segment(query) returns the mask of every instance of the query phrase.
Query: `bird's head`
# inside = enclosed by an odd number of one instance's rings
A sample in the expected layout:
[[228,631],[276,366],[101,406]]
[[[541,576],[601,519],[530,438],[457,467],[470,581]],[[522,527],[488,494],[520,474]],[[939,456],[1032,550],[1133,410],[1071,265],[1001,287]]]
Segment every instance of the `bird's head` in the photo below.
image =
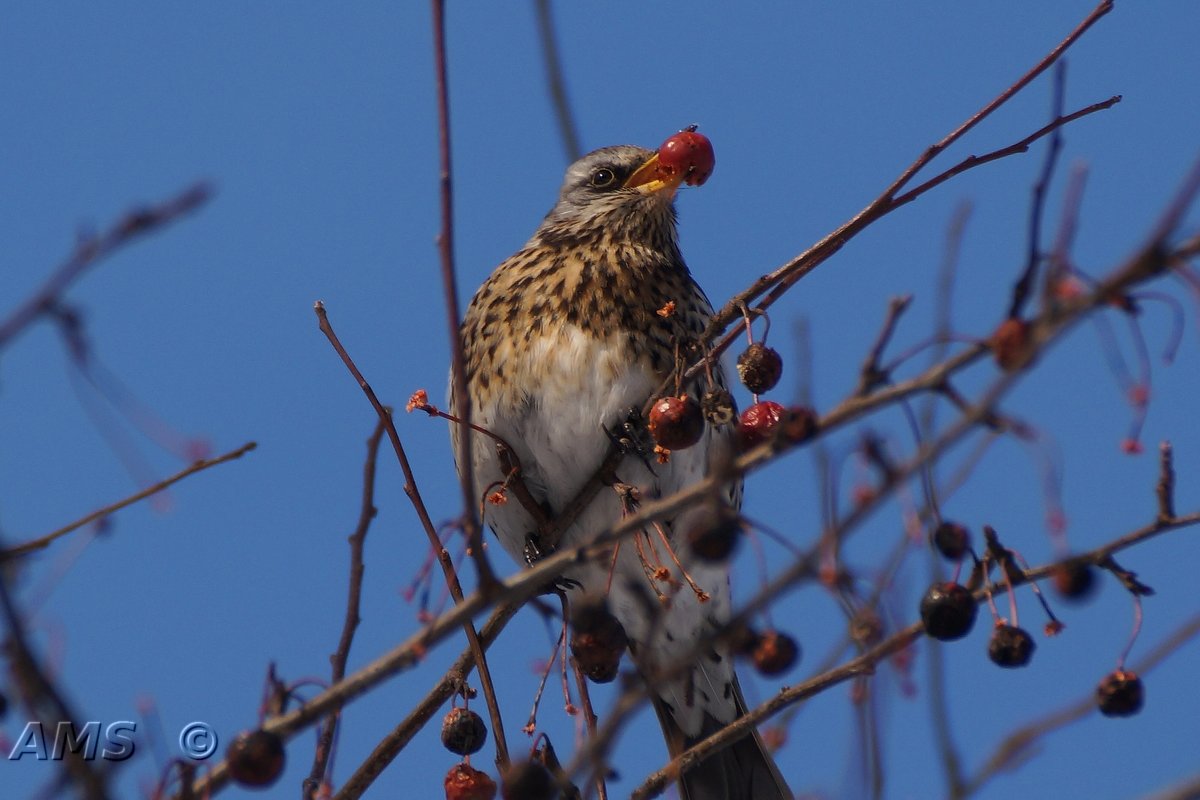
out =
[[557,203],[546,219],[546,223],[557,228],[572,227],[577,229],[602,227],[612,232],[624,230],[636,237],[639,232],[669,232],[673,236],[675,217],[673,198],[684,177],[682,170],[669,175],[659,168],[659,154],[655,151],[633,145],[621,145],[598,149],[578,159],[567,170]]

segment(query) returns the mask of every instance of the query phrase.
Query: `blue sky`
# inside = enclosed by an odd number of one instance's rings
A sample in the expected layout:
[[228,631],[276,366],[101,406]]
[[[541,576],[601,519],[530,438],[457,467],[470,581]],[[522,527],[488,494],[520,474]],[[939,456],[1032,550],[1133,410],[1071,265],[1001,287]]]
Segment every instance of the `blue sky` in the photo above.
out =
[[[38,644],[77,707],[98,720],[133,719],[152,700],[173,754],[175,730],[195,718],[212,723],[225,741],[254,722],[267,661],[288,677],[325,676],[343,617],[348,535],[357,519],[362,457],[374,415],[317,330],[311,304],[323,300],[340,335],[383,400],[399,407],[417,387],[441,398],[448,362],[437,265],[436,127],[428,8],[421,4],[10,4],[0,27],[2,317],[69,253],[78,233],[106,229],[123,211],[207,179],[217,194],[200,213],[99,263],[66,297],[83,315],[94,356],[164,421],[222,451],[257,440],[254,454],[181,483],[164,502],[129,508],[95,541],[84,531],[46,551],[15,582]],[[1024,72],[1089,12],[1089,2],[990,4],[661,4],[561,5],[557,17],[569,88],[586,148],[626,142],[652,146],[686,124],[699,123],[718,153],[712,181],[679,197],[683,252],[715,304],[804,249],[864,206],[915,157]],[[955,208],[970,201],[954,306],[955,331],[982,338],[999,322],[1025,253],[1028,200],[1042,148],[963,175],[871,228],[774,307],[772,341],[789,365],[776,399],[797,395],[797,321],[811,329],[816,405],[827,408],[850,391],[890,295],[917,295],[896,342],[911,345],[932,330],[935,278]],[[1190,96],[1200,70],[1193,39],[1200,9],[1179,0],[1152,5],[1123,2],[1069,53],[1068,109],[1122,94],[1119,106],[1070,126],[1049,217],[1059,219],[1064,181],[1074,164],[1088,169],[1074,262],[1097,275],[1139,244],[1197,154],[1200,111]],[[566,163],[544,87],[532,3],[453,6],[448,13],[458,262],[463,298],[527,238],[553,201]],[[1179,282],[1159,286],[1186,306],[1186,331],[1173,367],[1155,363],[1144,456],[1119,453],[1130,415],[1095,328],[1084,325],[1053,351],[1003,406],[1047,433],[1064,471],[1063,499],[1075,548],[1093,547],[1152,518],[1155,442],[1176,443],[1180,512],[1199,507],[1200,439],[1195,422],[1200,352],[1195,306]],[[53,326],[39,323],[0,355],[0,533],[8,544],[37,536],[141,488],[104,436],[121,425],[156,478],[184,466],[120,419],[97,426],[86,409],[107,403],[79,385]],[[1146,712],[1125,722],[1092,718],[1052,737],[1022,770],[995,779],[978,797],[1041,796],[1136,797],[1195,770],[1197,644],[1192,643],[1149,676]],[[1116,660],[1131,622],[1129,598],[1109,579],[1092,605],[1060,608],[1069,630],[1041,645],[1029,669],[1002,673],[984,660],[985,626],[946,652],[952,723],[970,770],[1017,724],[1087,693]],[[362,665],[416,629],[415,608],[401,597],[426,549],[392,459],[384,456],[368,555],[363,617],[350,668]],[[1035,564],[1051,557],[1036,453],[1004,440],[945,510],[975,527],[988,522]],[[856,796],[854,713],[843,688],[810,702],[792,722],[783,768],[795,789]],[[928,715],[924,648],[916,656],[917,696],[906,699],[888,670],[878,681],[888,798],[935,797],[945,791]],[[1185,530],[1142,546],[1120,560],[1155,587],[1134,659],[1196,611],[1197,534]],[[336,775],[344,778],[438,677],[462,644],[456,640],[346,713]],[[821,520],[813,460],[804,452],[750,479],[747,510],[806,547]],[[513,623],[494,653],[515,749],[551,635],[533,614]],[[459,500],[443,424],[416,416],[397,419],[434,518],[452,519]],[[824,591],[808,587],[790,595],[774,619],[803,642],[807,659],[781,682],[800,681],[839,638],[845,621]],[[1044,77],[945,155],[941,165],[1015,141],[1047,121],[1052,87]],[[431,728],[405,751],[368,796],[436,796],[452,760]],[[626,792],[664,760],[651,716],[629,729],[617,754]],[[868,575],[900,537],[899,507],[889,506],[853,538],[847,557]],[[897,621],[910,621],[930,566],[919,549],[898,579]],[[12,796],[27,796],[48,779],[49,766],[24,760],[1,770]],[[294,796],[312,757],[311,735],[289,745],[289,771],[269,796]],[[1149,302],[1140,324],[1156,355],[1172,333],[1168,307]],[[120,779],[128,797],[157,773],[148,745]],[[573,727],[549,698],[540,720],[567,751]],[[761,580],[748,549],[739,564],[737,589],[743,597]],[[900,447],[908,441],[898,416],[871,423]],[[747,678],[751,698],[766,698],[779,683]],[[1121,349],[1133,353],[1125,321],[1111,318]],[[0,731],[15,738],[24,712],[11,710]],[[832,451],[848,453],[856,434],[833,437]],[[991,372],[977,369],[963,388],[981,388]],[[1037,619],[1032,596],[1020,596],[1027,620]],[[768,544],[773,565],[787,555]]]

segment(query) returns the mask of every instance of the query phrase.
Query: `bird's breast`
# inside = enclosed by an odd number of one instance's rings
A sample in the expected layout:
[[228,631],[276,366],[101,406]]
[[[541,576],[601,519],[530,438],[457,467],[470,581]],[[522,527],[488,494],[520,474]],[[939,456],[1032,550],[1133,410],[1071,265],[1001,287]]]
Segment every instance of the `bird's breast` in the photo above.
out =
[[633,406],[641,406],[660,381],[644,360],[635,356],[625,333],[615,333],[600,339],[578,326],[565,323],[547,329],[543,335],[531,340],[507,367],[527,376],[506,399],[507,408],[497,409],[499,416],[518,420],[520,438],[547,483],[563,493],[577,490],[602,460],[609,444],[604,430],[622,420]]

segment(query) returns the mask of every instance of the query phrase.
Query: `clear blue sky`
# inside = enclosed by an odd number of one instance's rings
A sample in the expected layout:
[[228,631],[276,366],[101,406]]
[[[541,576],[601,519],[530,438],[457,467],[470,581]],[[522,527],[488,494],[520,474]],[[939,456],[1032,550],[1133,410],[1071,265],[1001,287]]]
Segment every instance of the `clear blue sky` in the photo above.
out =
[[[134,719],[148,700],[160,714],[169,755],[181,724],[210,721],[225,741],[254,722],[267,661],[291,679],[326,675],[343,617],[348,535],[357,517],[362,457],[374,415],[317,330],[311,304],[322,298],[342,338],[384,401],[400,406],[417,387],[441,398],[448,362],[437,269],[436,130],[429,17],[425,4],[62,4],[9,4],[0,25],[0,231],[0,317],[25,298],[70,250],[77,233],[104,229],[130,206],[167,197],[198,178],[212,181],[218,194],[199,214],[106,260],[69,292],[97,358],[165,421],[223,451],[255,439],[257,452],[180,484],[164,503],[121,512],[107,535],[85,546],[85,531],[55,545],[18,577],[18,599],[35,613],[33,636],[77,707],[94,720]],[[652,146],[688,123],[700,123],[718,152],[713,180],[679,197],[683,252],[716,304],[806,247],[863,207],[911,160],[1028,68],[1088,13],[1089,0],[992,4],[661,4],[561,5],[558,20],[567,78],[586,148],[626,142]],[[912,344],[932,330],[934,280],[954,208],[971,201],[955,300],[955,331],[983,337],[1000,321],[1025,252],[1028,193],[1041,162],[1041,148],[958,178],[870,229],[774,308],[772,341],[789,363],[779,400],[797,392],[795,322],[805,318],[813,334],[816,403],[826,408],[850,390],[890,295],[917,295],[897,341]],[[1064,177],[1073,163],[1090,169],[1074,257],[1079,268],[1099,273],[1136,247],[1198,153],[1196,4],[1121,2],[1069,55],[1068,108],[1124,94],[1118,107],[1071,126],[1050,216],[1057,220]],[[565,161],[544,86],[531,3],[453,4],[449,12],[458,261],[464,297],[530,234],[554,199]],[[1094,327],[1080,327],[1004,405],[1051,436],[1065,475],[1063,496],[1074,546],[1087,549],[1151,519],[1156,441],[1176,443],[1180,511],[1200,508],[1200,435],[1194,418],[1200,378],[1196,309],[1179,283],[1164,283],[1189,314],[1176,365],[1155,364],[1145,456],[1118,452],[1130,417]],[[75,379],[54,327],[40,323],[0,355],[0,532],[8,544],[42,534],[139,488],[87,411],[106,403]],[[1192,643],[1147,678],[1148,708],[1130,721],[1091,719],[1051,738],[1023,770],[998,777],[979,797],[1135,797],[1196,770],[1199,645]],[[1015,725],[1089,692],[1123,647],[1132,615],[1127,597],[1110,579],[1091,606],[1060,608],[1069,630],[1040,644],[1031,668],[1003,673],[985,660],[986,625],[947,652],[951,717],[969,770]],[[364,664],[416,629],[415,609],[401,598],[426,550],[392,458],[381,458],[378,517],[368,540],[365,609],[350,668]],[[1036,455],[1004,441],[945,511],[977,527],[988,521],[1035,564],[1051,557]],[[807,705],[792,723],[782,765],[794,789],[856,796],[854,712],[842,687]],[[880,707],[888,798],[937,798],[945,791],[928,717],[924,646],[916,656],[917,695],[902,698],[893,672],[882,671]],[[1196,610],[1197,532],[1178,532],[1121,558],[1156,589],[1134,659]],[[336,773],[342,780],[434,681],[462,644],[456,640],[346,712]],[[819,531],[819,497],[810,456],[802,453],[750,479],[747,509],[806,547]],[[516,748],[550,636],[532,614],[511,626],[495,653],[511,741]],[[453,518],[459,501],[443,424],[414,416],[397,420],[435,519]],[[782,683],[800,681],[839,639],[844,621],[826,593],[811,587],[791,595],[774,619],[803,642],[807,658]],[[433,726],[404,752],[369,797],[436,797],[453,757],[441,749]],[[1051,86],[1045,77],[952,150],[943,164],[1014,141],[1047,121]],[[664,760],[652,717],[642,717],[621,742],[619,797]],[[868,574],[902,535],[894,505],[855,536],[847,556]],[[897,622],[911,621],[929,560],[915,550],[895,592]],[[6,797],[28,796],[49,777],[50,766],[26,760],[0,767]],[[290,768],[269,797],[294,797],[311,761],[312,735],[289,745]],[[540,717],[561,750],[570,750],[572,725],[549,692]],[[1142,327],[1156,355],[1171,333],[1167,307],[1148,303]],[[128,797],[158,774],[148,744],[118,784]],[[158,478],[183,466],[136,432],[129,434]],[[874,426],[902,446],[908,441],[899,418],[883,417]],[[759,579],[747,549],[737,583],[743,597]],[[767,697],[781,682],[746,679],[751,699]],[[25,712],[11,710],[0,729],[10,739],[20,733]],[[1124,353],[1133,352],[1124,320],[1110,319]],[[1028,627],[1041,627],[1031,595],[1021,594]],[[831,441],[840,454],[855,441],[850,430]],[[979,388],[991,373],[980,368],[963,387]]]

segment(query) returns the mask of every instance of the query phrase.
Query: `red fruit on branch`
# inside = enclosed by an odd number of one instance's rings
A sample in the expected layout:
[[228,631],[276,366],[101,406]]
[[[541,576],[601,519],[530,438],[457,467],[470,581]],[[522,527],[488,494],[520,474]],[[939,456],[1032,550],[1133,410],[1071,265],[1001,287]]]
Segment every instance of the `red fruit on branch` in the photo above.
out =
[[648,421],[648,429],[655,443],[668,450],[681,450],[696,444],[701,438],[704,428],[704,419],[697,401],[686,395],[681,397],[669,396],[657,400],[651,408]]
[[243,787],[260,788],[268,787],[278,780],[284,769],[286,757],[282,739],[276,734],[261,729],[241,733],[231,742],[226,751],[226,760],[230,775],[235,782]]
[[446,800],[492,800],[496,797],[497,787],[494,781],[485,773],[475,769],[464,762],[451,767],[444,780],[444,787]]
[[759,635],[752,654],[752,659],[759,672],[766,676],[773,676],[781,674],[791,668],[799,658],[800,650],[799,646],[793,638],[779,631],[769,630]]
[[660,146],[658,153],[660,174],[664,177],[671,177],[683,172],[685,182],[690,185],[698,186],[704,183],[712,174],[715,164],[715,155],[710,140],[692,127],[670,137]]
[[572,654],[580,669],[588,679],[596,683],[608,683],[616,678],[622,657],[628,645],[628,641],[624,628],[603,602],[595,604],[585,604],[573,610],[570,645]]
[[1097,587],[1096,571],[1087,563],[1082,561],[1070,561],[1056,567],[1052,573],[1052,582],[1059,595],[1070,601],[1077,602],[1083,602],[1091,597]]
[[775,429],[784,414],[785,410],[783,406],[773,401],[762,401],[752,405],[743,412],[739,422],[738,429],[743,445],[748,448],[766,441],[772,437]]
[[996,363],[1005,371],[1016,371],[1028,365],[1034,354],[1029,323],[1015,316],[1004,320],[993,333],[987,343],[991,349]]

